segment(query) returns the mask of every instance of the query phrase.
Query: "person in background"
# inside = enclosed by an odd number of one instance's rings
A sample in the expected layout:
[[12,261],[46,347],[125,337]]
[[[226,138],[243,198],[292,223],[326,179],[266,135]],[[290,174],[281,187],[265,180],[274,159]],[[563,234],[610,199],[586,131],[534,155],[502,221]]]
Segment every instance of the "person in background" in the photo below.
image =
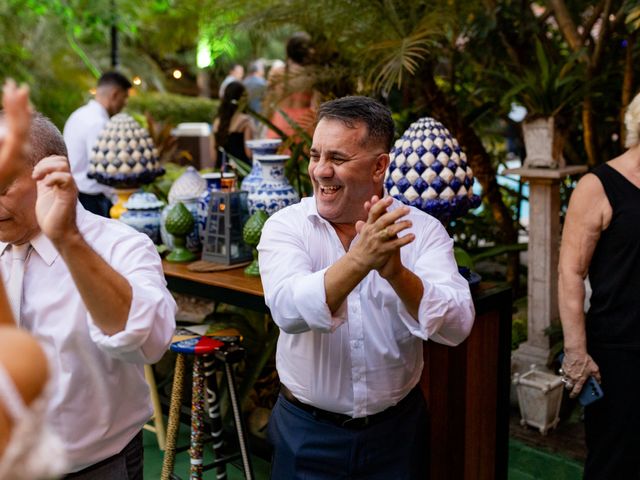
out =
[[[270,119],[271,123],[288,137],[296,138],[296,130],[282,113],[282,112],[299,127],[311,135],[313,131],[315,119],[315,112],[321,95],[314,88],[314,77],[310,66],[312,62],[314,51],[311,44],[311,37],[302,31],[293,35],[287,42],[286,49],[287,56],[286,63],[281,67],[273,66],[269,72],[267,91],[265,97],[265,116]],[[279,132],[269,129],[267,133],[267,138],[280,138]]]
[[70,463],[67,478],[87,480],[142,479],[142,427],[153,414],[143,364],[156,362],[167,349],[174,331],[176,304],[167,289],[159,256],[150,238],[117,221],[100,217],[85,210],[78,202],[78,192],[67,160],[64,139],[56,127],[42,115],[33,114],[29,134],[29,148],[16,179],[0,193],[0,270],[4,283],[9,286],[9,298],[17,324],[38,339],[50,361],[52,396],[47,409],[47,422],[62,439]]
[[[262,115],[262,104],[266,90],[267,83],[264,77],[264,65],[262,61],[258,60],[250,63],[248,70],[248,74],[243,81],[243,83],[247,91],[248,99],[248,107],[255,112]],[[257,119],[253,122],[255,130],[257,130],[261,123]]]
[[234,81],[227,86],[225,95],[220,104],[217,117],[213,120],[211,153],[213,164],[217,165],[222,163],[221,153],[227,153],[250,164],[251,152],[246,145],[246,141],[254,137],[254,133],[251,117],[243,112],[247,102],[246,90],[242,83]]
[[[49,376],[49,367],[44,351],[35,338],[24,331],[17,329],[3,284],[0,280],[0,480],[40,480],[58,477],[67,469],[66,458],[61,441],[49,429],[44,418],[49,398],[45,389]],[[28,102],[28,90],[25,86],[18,88],[12,80],[4,84],[2,102],[7,128],[0,132],[0,190],[7,189],[21,171],[29,129],[31,112]]]
[[95,180],[87,177],[92,150],[100,133],[111,117],[122,111],[126,104],[132,85],[126,77],[117,72],[106,72],[99,78],[94,98],[71,114],[64,126],[64,139],[67,146],[69,162],[74,179],[79,191],[79,199],[84,208],[96,214],[109,218],[109,211],[112,205],[111,198],[114,191],[109,187],[102,185]]
[[224,97],[225,90],[228,85],[232,82],[236,81],[241,82],[244,76],[244,67],[240,64],[234,63],[229,70],[227,75],[220,84],[218,94],[219,92],[219,98],[221,101]]
[[371,98],[355,96],[338,99],[321,104],[310,153],[309,174],[315,194],[273,214],[265,224],[258,247],[261,276],[267,305],[280,330],[275,361],[282,388],[269,422],[268,433],[273,449],[271,479],[313,478],[318,479],[352,478],[410,480],[428,477],[428,414],[419,384],[423,365],[422,342],[430,339],[453,347],[468,337],[474,320],[474,308],[467,281],[459,274],[453,253],[453,241],[437,219],[384,195],[383,184],[395,129],[390,110]]
[[[563,230],[559,263],[559,308],[564,337],[563,380],[573,398],[578,395],[591,375],[602,384],[603,397],[585,407],[584,414],[587,452],[584,479],[640,478],[640,421],[635,402],[640,395],[640,385],[636,373],[640,367],[640,298],[636,289],[640,282],[640,151],[640,94],[627,107],[625,118],[627,150],[620,156],[597,167],[579,181],[570,199]],[[589,309],[584,316],[585,279],[588,275],[592,290]]]

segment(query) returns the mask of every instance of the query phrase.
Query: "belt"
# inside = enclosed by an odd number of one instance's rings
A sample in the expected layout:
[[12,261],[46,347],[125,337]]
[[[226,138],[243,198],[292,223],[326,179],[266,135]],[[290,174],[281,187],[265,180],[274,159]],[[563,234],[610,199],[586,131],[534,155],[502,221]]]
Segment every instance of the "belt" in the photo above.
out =
[[353,429],[362,429],[389,418],[400,411],[410,400],[417,393],[419,393],[419,386],[415,387],[397,404],[377,413],[363,417],[354,418],[347,415],[324,410],[302,402],[295,397],[286,386],[281,385],[280,392],[285,400],[299,408],[313,415],[316,419],[325,421],[341,427]]

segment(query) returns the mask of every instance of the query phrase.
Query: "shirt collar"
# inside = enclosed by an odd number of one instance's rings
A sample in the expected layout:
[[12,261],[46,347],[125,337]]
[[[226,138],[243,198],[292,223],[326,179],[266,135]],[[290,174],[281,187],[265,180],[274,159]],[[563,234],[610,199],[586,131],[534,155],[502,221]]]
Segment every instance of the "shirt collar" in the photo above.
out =
[[[36,236],[29,241],[32,247],[48,266],[51,266],[59,254],[50,240],[40,231]],[[9,244],[5,242],[0,242],[0,255],[3,255]]]
[[95,99],[91,99],[88,104],[93,108],[99,111],[102,117],[109,119],[109,114],[105,107]]
[[[313,222],[322,222],[329,223],[327,220],[320,216],[318,212],[316,203],[315,196],[310,197],[306,197],[301,200],[305,213],[308,219]],[[399,207],[399,201],[394,198],[393,202],[389,208],[389,212]],[[388,194],[385,190],[384,197],[388,196]]]

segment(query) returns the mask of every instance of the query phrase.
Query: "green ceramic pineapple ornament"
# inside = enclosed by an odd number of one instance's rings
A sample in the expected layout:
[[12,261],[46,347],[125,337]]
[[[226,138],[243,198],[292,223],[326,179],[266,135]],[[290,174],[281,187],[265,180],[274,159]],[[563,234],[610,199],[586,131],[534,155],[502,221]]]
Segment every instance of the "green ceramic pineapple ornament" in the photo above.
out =
[[186,236],[194,229],[194,219],[192,215],[182,202],[178,202],[169,210],[165,224],[166,231],[174,237],[174,248],[170,254],[166,257],[167,261],[174,262],[188,262],[197,259],[196,255],[185,248]]
[[243,238],[246,244],[253,248],[253,261],[244,271],[246,275],[253,276],[259,276],[260,274],[259,269],[257,248],[260,238],[262,229],[265,223],[268,218],[268,214],[263,210],[257,210],[246,222],[243,229]]

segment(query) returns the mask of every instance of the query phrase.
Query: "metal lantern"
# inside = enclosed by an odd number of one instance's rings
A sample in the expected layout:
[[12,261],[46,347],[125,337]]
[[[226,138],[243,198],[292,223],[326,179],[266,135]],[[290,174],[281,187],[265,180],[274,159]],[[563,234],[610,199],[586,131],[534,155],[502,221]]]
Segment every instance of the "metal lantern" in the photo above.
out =
[[202,255],[202,260],[229,265],[243,262],[252,259],[252,249],[243,241],[243,227],[248,218],[247,191],[241,191],[228,192],[222,191],[212,191],[204,235],[204,241]]

